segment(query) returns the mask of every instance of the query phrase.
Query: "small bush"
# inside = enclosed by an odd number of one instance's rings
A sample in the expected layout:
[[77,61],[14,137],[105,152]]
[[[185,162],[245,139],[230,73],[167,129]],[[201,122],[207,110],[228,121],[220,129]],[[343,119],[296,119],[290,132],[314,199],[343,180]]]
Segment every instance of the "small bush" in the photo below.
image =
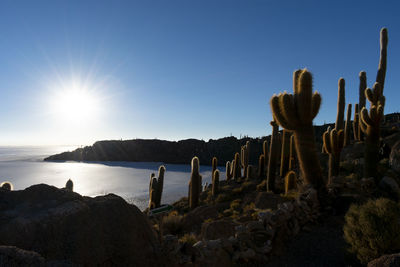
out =
[[178,242],[181,243],[189,243],[187,244],[194,245],[197,241],[196,236],[192,233],[190,234],[186,234],[179,239]]
[[344,235],[345,239],[351,246],[350,251],[356,254],[361,263],[365,264],[372,260],[381,256],[384,254],[391,254],[400,250],[400,207],[396,202],[383,198],[372,200],[363,205],[352,205],[345,216]]
[[183,219],[182,221],[183,216],[179,215],[178,214],[176,211],[172,211],[168,216],[163,217],[162,222],[162,229],[164,233],[162,234],[171,234],[175,235],[180,234],[183,230]]

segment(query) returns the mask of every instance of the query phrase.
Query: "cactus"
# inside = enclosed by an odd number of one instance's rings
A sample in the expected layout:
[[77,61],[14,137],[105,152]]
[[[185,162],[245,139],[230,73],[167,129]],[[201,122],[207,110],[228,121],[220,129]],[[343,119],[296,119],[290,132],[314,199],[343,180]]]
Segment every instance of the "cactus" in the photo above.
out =
[[212,159],[212,173],[214,173],[214,172],[217,168],[217,159],[218,158],[214,157]]
[[265,167],[267,167],[268,159],[268,154],[269,152],[268,147],[268,143],[267,138],[263,143],[263,153],[264,157]]
[[158,179],[153,172],[152,174],[151,172],[150,178],[149,193],[150,197],[149,204],[149,209],[157,208],[160,207],[163,188],[164,178],[165,168],[162,164],[159,168],[158,173]]
[[219,170],[215,170],[212,175],[212,194],[214,197],[218,194],[219,190]]
[[374,177],[376,182],[378,182],[377,171],[377,166],[379,159],[379,154],[380,124],[384,114],[385,97],[383,96],[381,87],[379,83],[374,83],[373,91],[367,87],[366,92],[366,96],[371,103],[370,112],[364,107],[361,111],[361,119],[360,121],[361,129],[365,135],[364,173],[364,177]]
[[288,194],[289,191],[296,189],[296,173],[293,171],[289,171],[286,175],[284,179],[285,185],[285,194]]
[[323,144],[328,154],[329,152],[329,181],[330,183],[332,177],[337,175],[339,174],[340,162],[340,154],[344,144],[344,131],[342,130],[336,131],[338,130],[334,129],[330,131],[326,131],[323,135]]
[[258,177],[261,179],[263,179],[265,176],[265,158],[264,154],[261,154],[259,157],[258,173]]
[[338,130],[343,129],[344,127],[344,119],[345,99],[345,80],[342,78],[340,78],[338,84],[338,93],[337,112],[337,116],[335,125],[335,129]]
[[243,170],[243,175],[244,177],[247,173],[247,169],[249,164],[249,157],[250,143],[248,140],[245,145],[241,147],[241,165],[244,171]]
[[382,28],[380,32],[380,57],[378,69],[376,78],[376,82],[380,84],[382,92],[383,93],[385,82],[386,71],[387,59],[387,53],[388,37],[388,33],[386,28]]
[[[354,112],[357,112],[359,116],[360,112],[365,105],[366,105],[365,90],[367,87],[367,80],[366,73],[365,71],[361,71],[359,74],[359,81],[360,79],[359,86],[359,102],[358,109]],[[358,129],[357,131],[358,135],[357,136],[357,140],[360,141],[364,140],[364,136],[360,128],[360,122],[358,119],[358,126],[357,124]]]
[[290,153],[290,143],[291,133],[288,131],[284,129],[283,131],[282,138],[281,161],[280,168],[280,175],[283,179],[284,178],[289,169]]
[[155,197],[156,199],[157,182],[157,178],[155,178],[152,174],[150,177],[150,185],[149,196],[150,194],[149,203],[149,209],[153,209],[156,208]]
[[6,191],[11,191],[13,190],[13,186],[11,182],[7,181],[4,182],[3,181],[0,185],[0,188]]
[[65,189],[68,191],[73,192],[73,183],[71,179],[70,179],[66,182]]
[[232,172],[231,167],[232,169],[230,161],[227,161],[226,164],[226,180],[228,181],[232,179]]
[[354,140],[359,141],[360,141],[360,131],[359,110],[359,104],[355,104],[354,112],[353,129]]
[[294,135],[291,135],[290,140],[290,155],[289,166],[289,170],[293,170],[295,167],[295,156],[296,158],[295,151],[295,142]]
[[313,119],[318,113],[321,101],[321,97],[318,92],[312,93],[312,74],[306,70],[299,70],[294,72],[293,85],[294,83],[294,94],[289,94],[285,93],[273,96],[270,102],[272,110],[273,116],[280,125],[287,130],[294,131],[296,152],[299,161],[302,176],[306,183],[311,184],[318,191],[320,200],[326,190],[316,149],[313,125]]
[[351,127],[351,120],[352,104],[348,104],[347,109],[346,120],[344,132],[344,146],[346,146],[350,144],[351,134],[350,136]]
[[233,172],[233,176],[234,180],[239,180],[237,179],[241,178],[241,169],[239,157],[239,153],[235,153],[234,160]]
[[[327,153],[323,144],[322,145],[322,153],[327,154]],[[326,131],[330,132],[331,130],[331,126],[328,126],[326,130]]]
[[246,180],[250,180],[252,177],[253,169],[252,165],[250,165],[247,167],[246,176]]
[[189,203],[190,209],[193,209],[197,207],[199,203],[199,197],[201,190],[201,180],[202,180],[201,176],[199,172],[199,161],[198,157],[193,157],[192,161],[191,162],[191,176],[189,184]]
[[270,191],[275,191],[275,181],[276,171],[277,159],[277,155],[279,151],[278,140],[278,132],[279,128],[278,124],[274,121],[271,121],[270,123],[272,127],[272,131],[270,143],[269,159],[268,163],[267,178],[267,190]]

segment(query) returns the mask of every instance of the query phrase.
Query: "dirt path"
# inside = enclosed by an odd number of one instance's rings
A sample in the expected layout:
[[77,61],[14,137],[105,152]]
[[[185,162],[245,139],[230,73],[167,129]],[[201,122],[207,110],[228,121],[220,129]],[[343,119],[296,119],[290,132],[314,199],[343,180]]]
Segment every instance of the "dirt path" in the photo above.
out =
[[272,259],[272,261],[266,266],[295,266],[320,267],[347,266],[344,255],[345,242],[343,238],[343,216],[329,216],[319,225],[310,226],[311,231],[307,232],[303,231],[295,237],[288,246],[284,255]]

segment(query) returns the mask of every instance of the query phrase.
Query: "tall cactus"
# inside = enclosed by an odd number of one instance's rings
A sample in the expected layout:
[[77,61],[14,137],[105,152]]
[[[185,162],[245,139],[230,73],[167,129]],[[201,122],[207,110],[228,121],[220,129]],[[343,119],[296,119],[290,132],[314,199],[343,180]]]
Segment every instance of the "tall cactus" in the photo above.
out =
[[271,121],[270,123],[272,127],[272,131],[270,143],[269,159],[268,163],[267,178],[267,190],[270,191],[275,191],[276,166],[277,166],[277,158],[279,150],[278,141],[278,132],[279,128],[278,124],[274,121]]
[[164,178],[165,168],[162,164],[159,168],[158,173],[158,179],[153,172],[150,176],[149,194],[150,196],[149,205],[149,209],[158,208],[161,204],[161,200],[163,189]]
[[281,158],[280,171],[280,177],[284,178],[289,169],[290,153],[290,141],[291,133],[288,131],[284,129],[283,131],[282,138]]
[[339,174],[340,162],[340,154],[344,144],[344,131],[342,130],[338,130],[334,129],[330,131],[326,131],[323,135],[323,141],[325,149],[329,155],[329,184],[331,180],[332,176],[336,176]]
[[247,181],[251,179],[252,177],[253,172],[253,168],[252,165],[249,165],[247,168],[246,175],[246,179]]
[[359,104],[355,104],[354,112],[353,126],[353,130],[354,140],[359,141],[360,141],[360,131],[359,109]]
[[263,143],[263,152],[265,164],[265,167],[267,167],[268,159],[269,150],[268,147],[268,143],[267,138]]
[[345,99],[345,80],[342,78],[340,78],[338,84],[338,93],[337,112],[337,116],[335,125],[335,129],[338,130],[343,129],[344,127],[344,119]]
[[294,169],[295,167],[296,156],[295,153],[295,142],[294,135],[291,135],[290,140],[290,154],[289,169],[290,171]]
[[190,209],[193,209],[197,207],[199,203],[199,197],[201,190],[201,176],[199,170],[200,166],[199,165],[199,161],[198,157],[193,157],[192,161],[191,162],[191,176],[189,184],[189,203]]
[[295,71],[293,80],[294,94],[281,93],[272,97],[270,102],[274,118],[283,128],[294,132],[295,140],[296,152],[300,165],[301,173],[304,180],[318,190],[320,198],[325,192],[325,185],[316,149],[313,125],[313,120],[318,113],[321,102],[321,97],[318,92],[312,93],[312,74],[306,70],[301,70]]
[[149,195],[149,209],[153,209],[156,208],[155,197],[156,199],[157,182],[157,178],[153,175],[151,175],[150,178]]
[[387,59],[387,53],[388,37],[388,33],[386,28],[382,28],[380,32],[380,57],[378,69],[376,78],[376,82],[379,83],[382,89],[382,93],[383,93],[385,82],[386,71]]
[[284,179],[285,183],[285,194],[288,194],[289,191],[296,189],[297,184],[296,183],[296,173],[293,171],[289,171],[286,175]]
[[258,172],[258,176],[261,180],[262,179],[265,177],[265,158],[264,154],[261,154],[259,157]]
[[219,174],[220,176],[219,170],[215,170],[212,175],[212,194],[214,197],[218,194],[219,190]]
[[226,180],[228,181],[232,179],[232,172],[231,167],[232,169],[231,164],[231,163],[232,162],[228,161],[226,163]]
[[[361,111],[365,106],[366,104],[365,90],[367,87],[367,80],[366,73],[365,71],[361,71],[359,74],[359,106],[357,110],[356,111],[359,115]],[[357,140],[360,141],[364,140],[364,136],[362,130],[360,129],[361,125],[359,120],[357,125],[358,129],[357,131],[358,133]]]
[[214,173],[214,172],[217,168],[217,159],[218,158],[214,157],[212,159],[212,173]]
[[243,170],[243,175],[244,177],[247,173],[247,169],[249,164],[249,158],[250,142],[248,141],[247,140],[246,145],[242,146],[241,151],[241,164],[244,171]]
[[235,180],[237,181],[240,177],[241,179],[241,173],[240,158],[239,153],[235,153],[234,159],[233,174],[234,181]]
[[351,120],[352,104],[348,104],[347,109],[346,120],[345,124],[344,137],[344,146],[346,146],[350,144],[351,136],[350,134],[351,130]]

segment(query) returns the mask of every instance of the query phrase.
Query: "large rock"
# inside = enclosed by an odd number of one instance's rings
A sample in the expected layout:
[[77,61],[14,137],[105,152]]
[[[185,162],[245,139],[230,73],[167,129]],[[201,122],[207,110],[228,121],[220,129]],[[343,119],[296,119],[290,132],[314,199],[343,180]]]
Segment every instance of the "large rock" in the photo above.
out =
[[393,147],[391,151],[389,159],[389,163],[392,168],[393,169],[398,172],[400,172],[400,141],[398,141]]
[[93,198],[87,197],[51,186],[42,184],[32,186],[22,191],[0,192],[0,245],[8,245],[27,250],[35,251],[48,260],[69,260],[74,263],[87,266],[110,265],[129,266],[133,265],[142,266],[156,266],[158,262],[158,241],[146,218],[138,208],[125,202],[122,198],[112,194]]
[[398,254],[384,255],[379,258],[372,261],[368,263],[368,267],[399,267],[400,265],[400,253],[396,253]]

